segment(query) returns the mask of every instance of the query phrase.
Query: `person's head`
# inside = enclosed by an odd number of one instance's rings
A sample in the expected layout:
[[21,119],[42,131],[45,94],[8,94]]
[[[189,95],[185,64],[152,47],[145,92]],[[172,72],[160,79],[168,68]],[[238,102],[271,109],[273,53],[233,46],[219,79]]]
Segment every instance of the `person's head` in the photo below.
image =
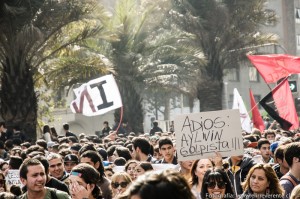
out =
[[23,159],[21,157],[17,156],[11,156],[10,158],[9,165],[9,169],[11,169],[18,170],[23,162]]
[[61,179],[64,175],[65,170],[62,156],[61,155],[52,153],[47,156],[47,159],[49,163],[49,171],[50,175],[58,179]]
[[78,139],[74,136],[69,136],[68,138],[68,142],[69,146],[71,146],[76,143],[78,143]]
[[293,143],[287,144],[285,149],[284,150],[284,157],[286,161],[290,168],[294,165],[294,162],[296,166],[299,165],[300,159],[300,144],[299,142],[295,142]]
[[108,121],[104,121],[103,124],[104,127],[108,127],[109,125]]
[[132,183],[132,184],[128,189],[127,197],[133,199],[133,198],[146,199],[164,199],[168,198],[177,199],[193,199],[195,198],[192,193],[186,180],[177,172],[173,170],[166,170],[160,173],[154,173],[150,172],[142,176]]
[[9,166],[7,162],[4,161],[0,163],[0,172],[2,172],[2,173],[6,171],[9,167]]
[[44,150],[47,150],[47,142],[45,140],[41,139],[40,139],[36,141],[36,145],[38,145],[42,147],[43,147]]
[[45,170],[42,164],[39,160],[35,159],[27,158],[22,164],[20,168],[20,179],[23,185],[26,186],[28,193],[32,192],[36,193],[44,191],[44,189],[46,182],[46,175]]
[[115,173],[111,167],[109,166],[108,166],[104,168],[105,175],[110,181],[112,176],[114,173]]
[[137,178],[137,177],[142,175],[146,172],[148,171],[152,171],[153,169],[152,164],[149,162],[140,162],[135,168],[134,174],[135,172],[135,178]]
[[275,162],[279,164],[280,166],[281,167],[285,169],[287,172],[289,169],[289,167],[286,161],[285,160],[284,156],[284,152],[286,145],[281,145],[279,146],[278,146],[274,153],[274,156]]
[[21,156],[21,152],[22,152],[21,148],[17,147],[14,147],[10,152],[10,156],[16,156],[20,157]]
[[210,198],[214,199],[225,198],[235,198],[234,196],[234,192],[231,186],[231,183],[227,174],[223,170],[219,169],[214,169],[210,170],[211,169],[207,170],[204,176],[203,181],[201,192],[201,198]]
[[84,144],[79,151],[79,156],[81,156],[84,152],[89,151],[97,151],[97,150],[93,143],[86,143],[88,144]]
[[70,149],[72,153],[73,154],[77,156],[78,158],[79,156],[79,150],[81,149],[81,145],[78,143],[73,143],[71,147],[70,148]]
[[8,191],[6,186],[6,182],[5,177],[3,173],[0,173],[0,192],[4,192]]
[[153,126],[156,127],[158,127],[158,122],[153,122]]
[[269,160],[271,155],[270,146],[270,141],[266,139],[263,139],[263,138],[259,140],[258,143],[258,148],[264,160]]
[[115,159],[113,163],[115,166],[125,166],[126,162],[126,159],[122,157],[119,157],[115,158]]
[[51,127],[50,129],[52,136],[57,137],[58,135],[56,130],[55,127]]
[[73,167],[76,167],[74,166],[78,165],[79,161],[78,157],[76,155],[72,154],[69,154],[65,156],[64,159],[64,165],[66,172],[70,173]]
[[132,158],[131,155],[131,154],[128,148],[121,146],[117,147],[116,148],[113,155],[114,155],[115,158],[120,157],[126,158],[125,159],[126,161],[130,160]]
[[300,185],[298,185],[294,187],[291,193],[290,198],[291,199],[299,199],[300,197]]
[[63,126],[63,128],[65,131],[69,131],[69,124],[68,123],[64,123]]
[[276,133],[272,130],[266,130],[264,136],[265,134],[265,138],[271,142],[275,141]]
[[173,159],[175,154],[175,152],[172,140],[168,137],[163,137],[161,138],[160,138],[158,142],[159,146],[159,150],[164,159],[164,160],[169,161]]
[[201,181],[203,181],[203,178],[207,170],[212,169],[214,165],[213,166],[213,162],[209,159],[197,159],[199,160],[195,160],[192,166],[191,171],[192,181],[192,185],[196,185],[199,183],[199,179]]
[[80,157],[80,163],[86,163],[94,167],[100,174],[100,175],[101,180],[104,175],[104,170],[103,161],[100,155],[95,151],[85,151]]
[[43,131],[44,135],[46,133],[51,133],[51,131],[49,125],[47,125],[47,124],[43,126]]
[[135,169],[139,162],[140,161],[135,160],[132,160],[128,161],[125,165],[125,172],[127,172],[130,176],[133,181],[135,178]]
[[283,191],[279,183],[279,180],[275,172],[269,164],[256,164],[256,165],[252,167],[247,175],[245,182],[242,184],[244,191],[249,190],[255,194],[266,194],[267,192],[270,194],[283,194]]
[[89,195],[90,196],[94,196],[92,197],[97,198],[101,192],[100,193],[100,189],[97,185],[100,179],[100,175],[96,169],[90,165],[89,165],[85,163],[82,163],[78,165],[74,167],[73,167],[70,173],[69,179],[70,193],[73,199],[74,196],[75,198],[72,187],[77,183],[81,186],[85,188],[87,190],[90,190]]
[[45,157],[41,155],[36,155],[38,156],[34,156],[33,159],[36,159],[40,161],[43,166],[45,170],[45,174],[48,175],[49,173],[49,163],[46,158],[47,157]]
[[113,174],[113,176],[111,178],[111,185],[113,193],[113,197],[114,196],[119,193],[124,193],[125,191],[128,187],[132,181],[131,177],[125,172],[120,172]]
[[186,161],[179,161],[179,164],[181,168],[181,170],[188,171],[190,172],[191,168],[192,168],[193,162],[192,160],[188,160]]
[[133,146],[132,150],[133,148],[133,152],[132,154],[133,158],[139,161],[141,160],[141,154],[143,154],[147,156],[150,152],[150,144],[148,140],[144,138],[140,137],[134,137],[132,141]]

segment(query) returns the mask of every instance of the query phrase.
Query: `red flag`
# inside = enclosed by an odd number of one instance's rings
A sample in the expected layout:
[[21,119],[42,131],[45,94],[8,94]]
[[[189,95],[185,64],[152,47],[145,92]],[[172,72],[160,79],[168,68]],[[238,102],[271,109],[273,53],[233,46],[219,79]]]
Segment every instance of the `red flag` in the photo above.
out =
[[281,127],[285,130],[291,130],[296,129],[299,127],[299,123],[298,116],[296,111],[294,102],[287,78],[284,80],[278,85],[266,96],[260,101],[260,103],[265,109],[273,119],[280,123]]
[[268,83],[274,83],[283,78],[286,77],[291,74],[300,73],[300,57],[297,57],[284,54],[272,54],[270,55],[248,55],[248,57],[252,63],[257,69],[267,84]]
[[258,129],[262,132],[264,131],[265,127],[264,122],[259,111],[257,106],[251,89],[250,90],[250,98],[252,114],[252,119],[254,127]]

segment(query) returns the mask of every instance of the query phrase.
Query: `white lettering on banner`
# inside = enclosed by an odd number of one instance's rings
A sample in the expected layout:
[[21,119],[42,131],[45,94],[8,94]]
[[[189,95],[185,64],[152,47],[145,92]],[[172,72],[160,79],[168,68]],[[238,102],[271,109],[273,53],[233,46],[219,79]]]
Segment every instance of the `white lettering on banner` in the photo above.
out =
[[112,75],[108,75],[92,80],[82,85],[78,88],[74,89],[74,92],[76,96],[76,99],[72,101],[70,107],[73,113],[80,113],[87,116],[91,116],[100,115],[112,110],[116,109],[121,107],[122,105],[121,97],[116,83]]
[[194,160],[202,158],[206,158],[215,156],[215,152],[220,152],[223,156],[238,155],[243,155],[243,140],[241,132],[240,114],[238,110],[225,110],[223,111],[219,111],[196,113],[178,116],[174,121],[175,126],[176,144],[178,159],[183,161],[186,160]]

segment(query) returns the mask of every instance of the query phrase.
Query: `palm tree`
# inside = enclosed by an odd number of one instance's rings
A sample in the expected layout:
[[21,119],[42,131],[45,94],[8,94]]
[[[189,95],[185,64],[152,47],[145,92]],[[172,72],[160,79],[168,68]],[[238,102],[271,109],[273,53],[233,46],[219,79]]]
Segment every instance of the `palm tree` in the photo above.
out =
[[92,0],[87,3],[82,1],[72,0],[68,1],[32,0],[27,1],[5,0],[0,2],[0,58],[1,66],[0,71],[1,77],[1,90],[0,94],[1,116],[8,124],[18,125],[26,131],[28,137],[32,139],[36,138],[37,111],[38,107],[38,94],[35,90],[36,82],[43,74],[47,65],[45,61],[50,58],[54,57],[59,52],[71,44],[82,40],[93,35],[100,30],[97,24],[92,28],[86,25],[82,25],[82,29],[75,33],[67,32],[69,26],[74,25],[75,22],[80,20],[84,23],[81,17],[90,13],[95,4]]
[[[177,0],[173,0],[175,10],[173,15],[182,29],[194,35],[194,44],[201,48],[207,61],[204,67],[199,67],[199,71],[201,71],[201,75],[196,84],[197,97],[200,101],[201,111],[218,110],[222,110],[222,100],[223,78],[225,74],[224,69],[238,67],[238,62],[245,57],[245,51],[241,50],[236,50],[249,46],[266,43],[275,42],[275,37],[271,34],[264,34],[259,32],[259,26],[275,22],[275,15],[273,11],[264,9],[265,0],[240,1],[230,0],[189,0],[185,1]],[[185,17],[178,17],[183,15]]]

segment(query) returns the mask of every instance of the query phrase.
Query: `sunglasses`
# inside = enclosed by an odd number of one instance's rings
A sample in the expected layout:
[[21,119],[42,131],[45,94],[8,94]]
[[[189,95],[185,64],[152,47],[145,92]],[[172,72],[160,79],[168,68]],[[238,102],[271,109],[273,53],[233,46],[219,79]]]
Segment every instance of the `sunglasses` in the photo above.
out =
[[111,184],[114,189],[115,187],[115,189],[119,187],[120,185],[122,188],[126,188],[128,184],[128,182],[123,182],[119,183],[115,182],[112,182]]
[[216,184],[218,187],[218,188],[223,189],[226,187],[226,183],[222,181],[217,182],[213,181],[205,183],[207,184],[207,187],[212,189],[215,188]]

